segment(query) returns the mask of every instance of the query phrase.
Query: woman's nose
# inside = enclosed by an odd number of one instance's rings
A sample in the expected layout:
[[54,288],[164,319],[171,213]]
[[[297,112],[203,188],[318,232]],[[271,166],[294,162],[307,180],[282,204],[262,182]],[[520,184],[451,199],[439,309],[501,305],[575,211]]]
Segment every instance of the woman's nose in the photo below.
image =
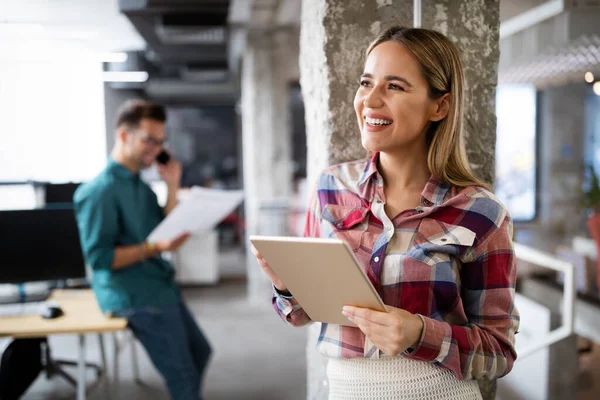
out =
[[373,88],[364,98],[363,103],[365,107],[370,108],[378,108],[382,106],[383,102],[380,94],[378,89],[377,88]]

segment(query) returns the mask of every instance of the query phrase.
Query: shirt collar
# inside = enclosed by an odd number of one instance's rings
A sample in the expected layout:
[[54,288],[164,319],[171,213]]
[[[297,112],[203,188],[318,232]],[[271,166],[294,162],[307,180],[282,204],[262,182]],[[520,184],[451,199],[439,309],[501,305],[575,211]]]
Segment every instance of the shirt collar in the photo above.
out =
[[367,164],[358,185],[359,189],[363,189],[365,185],[369,182],[370,178],[375,174],[379,178],[379,173],[377,169],[377,165],[379,156],[379,152],[375,152],[369,160],[367,160]]
[[450,185],[443,183],[436,178],[431,176],[425,186],[421,194],[422,198],[422,202],[424,206],[437,206],[441,205],[444,201],[450,189]]
[[[423,206],[438,206],[442,204],[451,186],[431,176],[425,186],[421,194]],[[369,183],[377,184],[377,181],[383,183],[383,181],[377,167],[379,156],[379,152],[376,152],[367,162],[367,164],[358,185],[359,192],[365,194],[370,192],[367,189]]]
[[112,174],[117,177],[124,179],[133,179],[137,178],[140,174],[134,174],[127,168],[110,157],[108,160],[107,170]]

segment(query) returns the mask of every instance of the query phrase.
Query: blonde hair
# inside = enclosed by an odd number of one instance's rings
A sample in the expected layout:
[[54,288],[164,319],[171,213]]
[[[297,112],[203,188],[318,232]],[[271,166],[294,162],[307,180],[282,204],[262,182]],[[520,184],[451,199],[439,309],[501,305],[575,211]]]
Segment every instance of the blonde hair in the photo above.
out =
[[367,57],[375,47],[384,42],[393,41],[398,43],[411,52],[420,64],[423,77],[428,83],[430,99],[438,99],[448,93],[449,107],[448,115],[440,121],[432,122],[427,134],[428,149],[428,167],[433,176],[439,180],[459,188],[470,186],[478,186],[488,189],[488,186],[474,175],[469,166],[463,141],[462,133],[464,90],[464,72],[459,52],[446,36],[436,31],[425,29],[393,26],[386,29],[371,43],[366,52]]

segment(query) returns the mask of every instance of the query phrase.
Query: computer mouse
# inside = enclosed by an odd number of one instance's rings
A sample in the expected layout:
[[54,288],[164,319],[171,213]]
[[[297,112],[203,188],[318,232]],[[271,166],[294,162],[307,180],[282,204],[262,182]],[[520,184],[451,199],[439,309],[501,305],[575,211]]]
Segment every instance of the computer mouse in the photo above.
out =
[[49,306],[44,309],[42,313],[42,318],[47,319],[52,319],[57,318],[65,314],[64,313],[63,310],[58,306],[56,306],[52,305],[54,306]]

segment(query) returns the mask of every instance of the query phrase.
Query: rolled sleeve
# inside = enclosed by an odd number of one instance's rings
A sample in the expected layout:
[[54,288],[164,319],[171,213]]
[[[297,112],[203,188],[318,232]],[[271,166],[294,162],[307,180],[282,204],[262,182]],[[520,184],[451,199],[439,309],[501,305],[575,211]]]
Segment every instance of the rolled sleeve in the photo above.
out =
[[289,324],[295,326],[303,326],[311,322],[310,318],[298,303],[294,297],[280,294],[273,288],[272,303],[275,310],[282,319]]
[[116,206],[112,197],[107,190],[100,190],[95,192],[85,194],[80,196],[76,195],[74,200],[76,216],[82,249],[86,262],[89,265],[94,269],[111,269],[113,263],[116,244],[116,240],[118,236],[118,215]]
[[450,324],[417,314],[423,321],[423,331],[420,339],[417,345],[414,349],[410,349],[405,352],[406,356],[423,361],[432,362],[436,361],[441,363],[452,350],[453,332]]

